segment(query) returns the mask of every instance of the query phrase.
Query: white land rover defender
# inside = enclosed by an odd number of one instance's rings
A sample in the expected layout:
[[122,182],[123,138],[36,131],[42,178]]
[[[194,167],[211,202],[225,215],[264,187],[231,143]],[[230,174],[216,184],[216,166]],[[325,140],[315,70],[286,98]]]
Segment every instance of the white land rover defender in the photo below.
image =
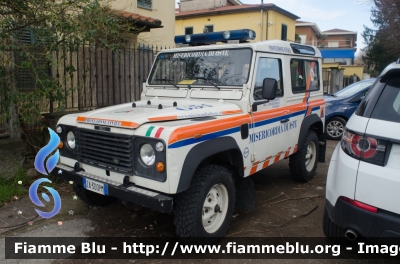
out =
[[314,176],[318,162],[325,162],[324,113],[325,104],[323,97],[320,51],[314,47],[276,40],[251,43],[239,43],[255,37],[255,31],[241,30],[177,36],[175,42],[197,45],[208,40],[215,42],[235,39],[239,44],[228,44],[178,48],[160,52],[144,85],[140,101],[100,109],[84,113],[67,115],[59,120],[56,131],[64,143],[59,163],[54,171],[55,175],[74,182],[74,189],[80,198],[90,204],[104,205],[115,198],[163,212],[174,212],[176,231],[180,237],[223,237],[227,231],[234,209],[235,201],[239,204],[254,197],[252,188],[247,188],[245,196],[242,186],[254,187],[248,177],[282,159],[289,158],[290,171],[293,179],[304,182],[311,180]]

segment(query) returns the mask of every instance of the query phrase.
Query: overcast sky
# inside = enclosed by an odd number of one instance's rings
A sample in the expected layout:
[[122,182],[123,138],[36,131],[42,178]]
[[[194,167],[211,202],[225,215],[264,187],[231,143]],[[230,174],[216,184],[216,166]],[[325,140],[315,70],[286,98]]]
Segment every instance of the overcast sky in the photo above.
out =
[[[337,0],[333,1],[325,0],[264,0],[264,3],[272,3],[300,17],[300,20],[304,21],[313,22],[317,24],[321,31],[329,30],[335,28],[358,32],[358,49],[365,47],[364,41],[361,35],[364,30],[363,25],[372,27],[372,23],[370,19],[370,11],[371,9],[370,0]],[[261,0],[240,0],[244,4],[261,4]]]

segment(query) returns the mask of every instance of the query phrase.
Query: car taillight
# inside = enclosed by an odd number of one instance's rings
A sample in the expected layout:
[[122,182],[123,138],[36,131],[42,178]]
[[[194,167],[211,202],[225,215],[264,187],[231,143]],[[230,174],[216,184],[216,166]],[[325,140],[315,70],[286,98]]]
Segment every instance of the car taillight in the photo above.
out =
[[341,197],[344,201],[355,206],[364,210],[370,211],[371,212],[376,213],[378,212],[378,208],[374,207],[364,203],[354,200],[351,199],[346,197]]
[[342,137],[341,142],[341,147],[344,152],[350,156],[357,159],[367,162],[382,166],[385,166],[386,160],[386,151],[388,147],[388,141],[367,136],[363,136],[359,134],[345,130]]

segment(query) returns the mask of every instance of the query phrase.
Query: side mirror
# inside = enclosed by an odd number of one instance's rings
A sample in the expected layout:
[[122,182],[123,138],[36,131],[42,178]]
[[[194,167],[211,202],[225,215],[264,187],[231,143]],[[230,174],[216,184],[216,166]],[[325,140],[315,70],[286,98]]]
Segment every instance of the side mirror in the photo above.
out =
[[262,97],[267,100],[274,100],[276,97],[276,93],[278,85],[278,84],[276,79],[269,78],[265,78],[263,81],[263,84]]

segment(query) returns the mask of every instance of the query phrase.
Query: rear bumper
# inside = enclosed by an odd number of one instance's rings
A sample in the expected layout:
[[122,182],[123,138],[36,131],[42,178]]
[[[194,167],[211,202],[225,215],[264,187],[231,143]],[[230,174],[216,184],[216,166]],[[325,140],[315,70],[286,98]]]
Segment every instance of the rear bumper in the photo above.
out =
[[87,178],[101,182],[108,185],[108,192],[109,196],[117,198],[121,200],[146,207],[164,213],[173,211],[173,198],[156,192],[138,187],[133,184],[123,185],[123,184],[111,181],[105,181],[100,179],[96,176],[90,174],[83,171],[76,172],[73,168],[67,166],[61,165],[57,165],[55,169],[53,170],[52,175],[63,179],[69,181],[73,181],[80,185],[83,185],[83,178]]
[[326,204],[327,212],[332,221],[344,229],[352,229],[358,232],[361,236],[382,242],[384,242],[384,238],[393,237],[400,238],[400,215],[380,210],[376,213],[374,213],[361,209],[346,202],[341,199],[338,199],[334,207],[327,199]]

